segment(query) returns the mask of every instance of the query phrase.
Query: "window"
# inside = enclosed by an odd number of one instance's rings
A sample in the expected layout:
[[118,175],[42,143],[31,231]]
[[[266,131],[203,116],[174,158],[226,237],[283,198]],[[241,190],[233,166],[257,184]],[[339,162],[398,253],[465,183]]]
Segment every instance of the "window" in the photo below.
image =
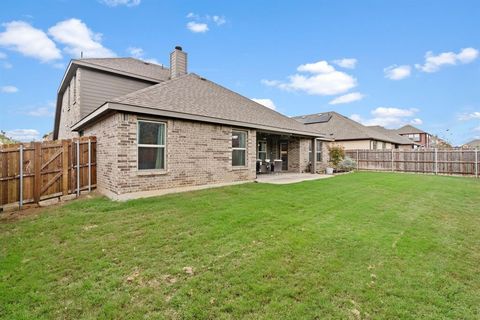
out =
[[312,150],[313,142],[311,141],[309,141],[308,156],[309,161],[312,161],[313,160],[312,155]]
[[375,150],[377,149],[377,141],[373,141],[372,144],[372,149]]
[[77,90],[76,81],[76,77],[74,74],[72,82],[73,84],[73,104],[77,103],[76,102]]
[[247,133],[242,131],[232,131],[232,166],[245,166],[246,164],[246,145]]
[[386,149],[386,143],[384,142],[382,142],[382,149]]
[[166,124],[161,122],[143,121],[138,121],[137,144],[138,142],[138,170],[161,170],[165,169],[166,155]]
[[265,161],[267,157],[267,142],[265,141],[259,141],[258,146],[258,159]]
[[321,162],[322,160],[322,154],[323,142],[318,140],[316,140],[316,160],[317,162]]
[[421,135],[417,133],[415,134],[409,134],[407,135],[409,139],[414,141],[417,142],[421,141],[420,136]]

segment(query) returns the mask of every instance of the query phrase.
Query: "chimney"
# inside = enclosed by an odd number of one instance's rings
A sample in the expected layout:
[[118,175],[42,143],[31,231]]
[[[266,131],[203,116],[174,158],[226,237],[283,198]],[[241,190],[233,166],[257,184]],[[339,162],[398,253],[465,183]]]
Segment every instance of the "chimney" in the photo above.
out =
[[170,54],[170,78],[173,79],[179,76],[181,76],[187,74],[187,53],[186,53],[182,51],[182,47],[178,46],[176,46],[174,51]]

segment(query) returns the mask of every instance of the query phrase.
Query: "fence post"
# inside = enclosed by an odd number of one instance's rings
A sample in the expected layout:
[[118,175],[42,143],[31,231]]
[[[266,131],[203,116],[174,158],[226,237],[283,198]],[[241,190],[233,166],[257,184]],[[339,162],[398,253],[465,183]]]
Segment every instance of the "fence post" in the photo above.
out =
[[475,149],[475,177],[477,178],[479,177],[478,170],[479,163],[478,162],[478,149]]
[[434,149],[435,165],[435,174],[438,175],[438,152],[437,148]]
[[19,209],[21,209],[23,205],[23,150],[23,144],[20,144],[19,151]]
[[41,160],[41,143],[39,142],[35,142],[34,146],[34,201],[35,203],[39,203],[41,194]]
[[91,140],[89,137],[88,142],[88,190],[90,193],[91,189]]
[[77,198],[80,194],[80,140],[78,139],[76,143],[76,169],[77,175],[76,179],[77,185]]
[[357,164],[357,172],[359,169],[359,151],[357,148],[356,152]]
[[68,186],[69,182],[69,143],[67,140],[63,140],[62,143],[62,147],[63,151],[62,156],[62,171],[63,169],[62,178],[62,191],[63,195],[68,195],[69,190]]
[[391,171],[394,172],[394,150],[392,147],[391,152]]

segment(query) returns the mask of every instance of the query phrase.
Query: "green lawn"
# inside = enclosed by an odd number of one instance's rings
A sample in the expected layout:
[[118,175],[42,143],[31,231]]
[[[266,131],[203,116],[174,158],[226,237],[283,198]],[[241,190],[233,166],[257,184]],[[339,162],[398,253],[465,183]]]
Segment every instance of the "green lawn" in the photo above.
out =
[[190,319],[329,319],[480,319],[480,181],[474,179],[401,174],[356,173],[333,178],[290,185],[249,184],[119,203],[100,198],[72,202],[64,206],[45,209],[40,215],[16,221],[0,222],[0,317],[11,319],[94,319],[98,318],[121,319],[141,318]]

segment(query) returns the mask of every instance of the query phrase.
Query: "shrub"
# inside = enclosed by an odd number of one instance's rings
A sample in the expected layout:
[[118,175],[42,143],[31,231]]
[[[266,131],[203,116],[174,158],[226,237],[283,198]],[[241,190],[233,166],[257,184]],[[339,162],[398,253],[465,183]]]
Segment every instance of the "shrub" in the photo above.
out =
[[339,162],[338,167],[340,169],[346,171],[350,171],[356,168],[356,161],[349,157],[345,157],[344,159]]
[[339,164],[345,156],[345,152],[343,147],[338,145],[333,145],[328,147],[329,153],[330,162],[334,168],[337,168]]

